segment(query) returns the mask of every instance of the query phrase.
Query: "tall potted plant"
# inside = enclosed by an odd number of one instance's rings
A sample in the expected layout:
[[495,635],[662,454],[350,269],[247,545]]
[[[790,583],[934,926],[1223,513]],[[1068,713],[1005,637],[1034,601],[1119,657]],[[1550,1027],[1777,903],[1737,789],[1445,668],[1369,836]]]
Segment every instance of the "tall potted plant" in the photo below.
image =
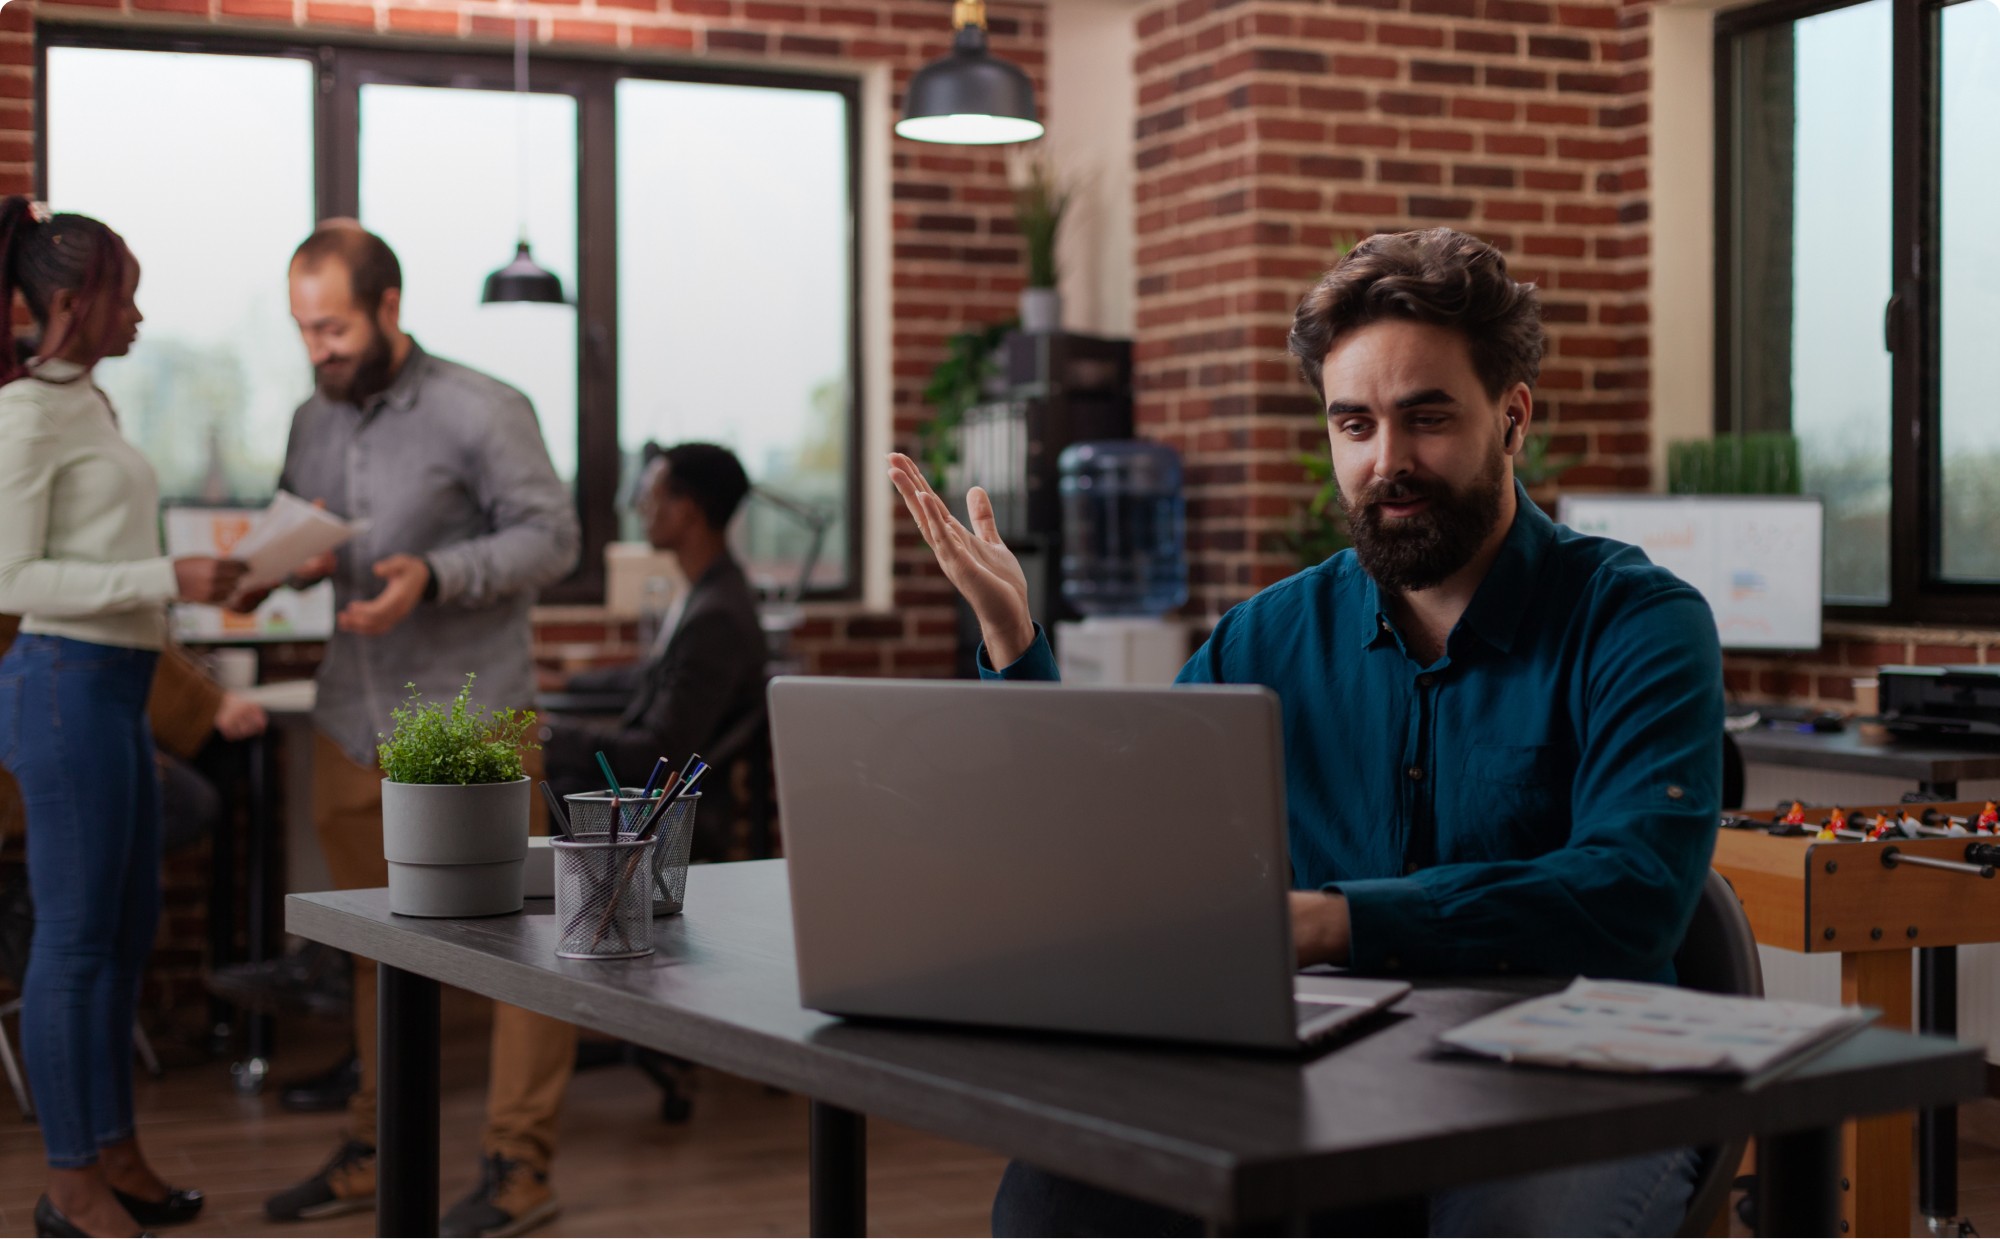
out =
[[1027,284],[1020,296],[1021,329],[1030,334],[1050,334],[1060,330],[1062,315],[1057,247],[1061,226],[1072,200],[1072,191],[1060,185],[1045,157],[1027,160],[1022,178],[1014,187],[1015,219],[1026,248]]
[[393,731],[377,746],[383,781],[384,854],[388,864],[390,911],[404,916],[469,917],[517,912],[523,905],[523,872],[529,828],[529,782],[522,765],[522,750],[534,746],[525,737],[536,715],[509,709],[491,712],[471,704],[472,674],[450,704],[422,700],[413,684],[406,704],[392,711]]

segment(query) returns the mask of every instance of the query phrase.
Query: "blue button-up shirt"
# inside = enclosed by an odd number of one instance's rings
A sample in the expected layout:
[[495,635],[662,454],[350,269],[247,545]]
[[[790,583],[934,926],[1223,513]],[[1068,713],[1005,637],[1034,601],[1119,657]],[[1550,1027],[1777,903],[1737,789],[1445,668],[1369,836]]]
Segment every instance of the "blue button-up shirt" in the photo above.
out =
[[[1379,590],[1349,550],[1267,589],[1227,612],[1179,676],[1180,683],[1265,684],[1277,692],[1282,708],[1290,851],[1295,887],[1338,890],[1348,900],[1354,966],[1365,970],[1462,973],[1512,970],[1666,981],[1709,865],[1719,818],[1723,699],[1717,626],[1700,594],[1631,546],[1558,527],[1517,490],[1518,514],[1497,559],[1435,662],[1420,664],[1387,614]],[[1056,664],[1043,636],[1018,661],[988,678],[1055,680]]]

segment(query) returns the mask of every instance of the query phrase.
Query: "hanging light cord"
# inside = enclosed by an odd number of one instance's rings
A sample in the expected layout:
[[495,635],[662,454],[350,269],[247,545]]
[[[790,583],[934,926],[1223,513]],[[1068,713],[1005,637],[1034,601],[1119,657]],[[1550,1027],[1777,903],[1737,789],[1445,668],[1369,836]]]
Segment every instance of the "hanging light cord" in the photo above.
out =
[[528,29],[530,18],[520,15],[517,20],[514,61],[515,90],[517,102],[517,178],[518,182],[517,217],[520,243],[526,246],[528,239],[529,163],[528,60]]

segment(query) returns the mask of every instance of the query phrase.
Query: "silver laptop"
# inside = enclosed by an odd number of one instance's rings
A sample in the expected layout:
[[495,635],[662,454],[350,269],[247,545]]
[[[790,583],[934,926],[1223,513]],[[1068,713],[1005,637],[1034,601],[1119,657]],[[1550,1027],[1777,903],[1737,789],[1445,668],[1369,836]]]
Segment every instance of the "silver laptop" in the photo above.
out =
[[803,1005],[832,1013],[1277,1048],[1310,1044],[1403,997],[1406,983],[1296,974],[1291,925],[1278,699],[1265,687],[1116,688],[785,677],[770,684],[771,719]]

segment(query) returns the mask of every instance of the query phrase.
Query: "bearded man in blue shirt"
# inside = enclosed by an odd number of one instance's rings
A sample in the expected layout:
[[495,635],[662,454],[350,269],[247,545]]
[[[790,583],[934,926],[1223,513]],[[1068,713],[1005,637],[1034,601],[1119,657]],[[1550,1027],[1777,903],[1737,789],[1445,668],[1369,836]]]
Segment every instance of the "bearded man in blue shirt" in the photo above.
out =
[[[1544,336],[1535,288],[1513,281],[1497,249],[1443,228],[1368,238],[1332,268],[1298,306],[1289,345],[1325,410],[1334,469],[1354,546],[1230,609],[1180,674],[1180,683],[1264,683],[1280,696],[1284,735],[1294,937],[1301,966],[1326,962],[1386,973],[1461,975],[1510,971],[1667,981],[1708,866],[1719,816],[1723,696],[1717,627],[1701,596],[1632,547],[1555,526],[1514,482],[1512,462],[1530,428]],[[1691,1150],[1679,1150],[1439,1193],[1426,1202],[1429,1234],[1672,1234],[1681,1223],[1696,1168]],[[955,519],[908,457],[893,456],[889,473],[947,576],[970,603],[983,628],[982,676],[1012,680],[1057,678],[1047,638],[1031,620],[1022,570],[999,538],[986,494],[968,495],[969,528]],[[995,1234],[1201,1234],[1199,1221],[1015,1162],[993,1206]],[[1314,1218],[1316,1232],[1377,1225],[1383,1219]]]

